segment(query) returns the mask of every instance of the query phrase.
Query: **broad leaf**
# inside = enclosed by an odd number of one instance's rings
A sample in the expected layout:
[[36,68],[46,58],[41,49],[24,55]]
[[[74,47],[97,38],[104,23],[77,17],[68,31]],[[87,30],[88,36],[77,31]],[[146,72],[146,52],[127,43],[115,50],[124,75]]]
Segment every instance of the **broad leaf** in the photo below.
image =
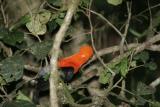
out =
[[135,105],[140,105],[138,106],[142,105],[141,106],[145,104],[146,102],[146,101],[143,97],[139,96],[136,98]]
[[25,95],[23,95],[25,94],[21,92],[21,91],[19,91],[17,97],[16,95],[16,100],[21,100],[25,101],[32,102],[30,98]]
[[39,22],[40,20],[41,24],[45,24],[49,21],[51,16],[51,12],[47,10],[42,10],[39,14]]
[[137,66],[136,61],[132,61],[130,64],[131,67],[136,67]]
[[2,76],[0,76],[0,85],[6,85],[6,83]]
[[19,80],[23,75],[23,71],[24,63],[21,57],[19,56],[12,56],[14,57],[10,57],[3,60],[1,62],[0,75],[2,76],[3,80],[5,80],[7,83],[10,82]]
[[140,53],[135,56],[134,59],[136,60],[143,61],[141,62],[146,63],[149,59],[149,53],[145,51],[144,51]]
[[89,5],[90,1],[91,0],[81,0],[80,3],[81,6],[87,7]]
[[125,77],[128,72],[128,60],[129,59],[125,58],[121,60],[120,65],[120,72],[123,77]]
[[3,27],[0,27],[0,33],[1,31],[0,36],[0,40],[4,40],[2,39],[6,36],[8,36],[9,32],[9,30]]
[[46,0],[51,4],[57,6],[62,6],[62,0]]
[[24,39],[24,33],[23,33],[19,31],[13,30],[15,31],[9,31],[8,29],[4,28],[1,27],[0,30],[1,34],[0,32],[0,40],[1,40],[7,44],[14,46],[17,44],[15,43],[21,43]]
[[152,21],[153,19],[153,25],[151,26],[155,27],[159,26],[160,22],[159,19],[160,21],[160,16],[159,18],[160,14],[160,11],[156,11],[158,12],[154,15]]
[[147,68],[151,71],[153,71],[157,69],[157,64],[154,62],[148,62],[150,63],[146,63],[145,66]]
[[109,71],[108,73],[108,70],[106,70],[102,72],[101,73],[99,77],[99,82],[103,84],[109,83],[109,81],[112,75]]
[[107,0],[108,3],[116,6],[122,3],[123,0]]
[[149,107],[160,107],[160,102],[156,101],[152,102],[151,102]]
[[24,100],[18,100],[16,101],[7,101],[1,106],[4,107],[35,107],[37,106],[32,103]]
[[139,82],[137,88],[137,95],[147,95],[155,93],[154,92],[153,88],[152,90],[151,88],[152,87],[150,87],[145,84],[141,82]]
[[24,34],[21,32],[17,31],[13,31],[9,33],[9,35],[3,38],[3,41],[8,44],[14,46],[17,44],[15,43],[21,43],[24,39]]
[[15,102],[5,101],[7,102],[2,102],[2,106],[1,104],[0,107],[18,107],[18,106]]
[[24,15],[26,16],[21,17],[19,21],[13,25],[11,26],[10,30],[16,29],[21,26],[26,24],[26,23],[30,21],[30,19],[29,15]]
[[54,21],[56,20],[51,20],[53,21],[49,21],[47,25],[48,25],[48,31],[51,32],[57,28],[58,26],[58,24]]
[[51,49],[52,47],[52,41],[51,40],[49,41],[44,41],[33,44],[30,48],[30,52],[38,59],[44,59],[47,55]]
[[37,14],[33,14],[30,18],[30,20],[27,24],[26,22],[26,26],[31,33],[35,36],[42,35],[46,33],[47,29],[46,24],[49,20],[51,16],[51,15],[50,11],[44,10],[41,11],[41,12]]
[[59,25],[61,25],[63,23],[63,19],[59,18],[58,18],[54,21]]

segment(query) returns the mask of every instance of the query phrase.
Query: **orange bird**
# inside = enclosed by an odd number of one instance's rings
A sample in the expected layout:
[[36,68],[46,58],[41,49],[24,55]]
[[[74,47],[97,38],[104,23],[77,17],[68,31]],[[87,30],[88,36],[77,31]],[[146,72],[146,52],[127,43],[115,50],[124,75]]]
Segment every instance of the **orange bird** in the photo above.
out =
[[85,45],[81,47],[80,48],[79,52],[72,55],[68,57],[60,59],[58,62],[58,67],[61,68],[73,68],[74,71],[72,72],[75,74],[78,72],[82,65],[88,61],[93,55],[93,51],[92,47],[88,45]]

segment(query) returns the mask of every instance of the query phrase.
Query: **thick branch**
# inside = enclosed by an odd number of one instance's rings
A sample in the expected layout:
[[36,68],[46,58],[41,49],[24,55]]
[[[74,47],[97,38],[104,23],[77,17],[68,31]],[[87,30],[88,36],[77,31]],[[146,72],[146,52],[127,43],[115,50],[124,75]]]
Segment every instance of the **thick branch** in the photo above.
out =
[[153,88],[156,88],[156,85],[157,87],[160,83],[160,77],[158,77],[158,78],[151,82],[149,85],[150,86]]
[[[99,50],[98,53],[99,56],[102,56],[107,54],[114,53],[120,50],[120,48],[117,44],[117,46],[113,46]],[[138,47],[142,45],[141,43],[137,44],[139,43],[131,43],[130,45],[129,43],[127,47],[124,47],[125,52],[127,50],[128,50]],[[156,51],[160,51],[160,45],[152,45],[146,48],[147,50]],[[96,60],[97,59],[95,55],[94,55],[90,61],[91,62]]]
[[[134,55],[144,50],[145,49],[146,49],[153,44],[159,41],[160,41],[160,34],[159,34],[155,35],[155,36],[151,38],[147,41],[143,43],[141,43],[143,44],[135,48],[134,48],[133,52],[134,50]],[[115,58],[111,61],[108,63],[107,64],[107,65],[112,64],[113,66],[119,63],[121,60],[122,59],[125,57],[129,56],[131,52],[129,51],[127,52],[123,53],[125,54],[119,55],[119,56]]]
[[67,3],[71,5],[68,8],[67,14],[66,15],[64,21],[59,30],[55,36],[55,40],[53,42],[53,46],[51,52],[52,53],[50,63],[51,69],[51,73],[49,81],[50,83],[50,107],[59,107],[58,101],[58,97],[57,93],[58,89],[57,90],[58,86],[59,82],[58,83],[59,75],[57,69],[57,61],[60,49],[60,45],[62,41],[69,26],[73,15],[78,5],[79,1],[80,0],[71,0],[67,1],[71,3]]

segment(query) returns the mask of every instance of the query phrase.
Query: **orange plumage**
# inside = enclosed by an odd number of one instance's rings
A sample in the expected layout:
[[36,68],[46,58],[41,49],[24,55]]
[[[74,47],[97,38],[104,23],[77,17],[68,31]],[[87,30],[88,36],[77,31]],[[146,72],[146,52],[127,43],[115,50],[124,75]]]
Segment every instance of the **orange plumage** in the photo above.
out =
[[74,71],[74,74],[78,72],[81,66],[85,63],[91,58],[93,54],[93,50],[91,46],[87,45],[85,45],[81,47],[78,53],[76,53],[68,57],[60,59],[58,62],[58,67],[61,68],[73,67]]

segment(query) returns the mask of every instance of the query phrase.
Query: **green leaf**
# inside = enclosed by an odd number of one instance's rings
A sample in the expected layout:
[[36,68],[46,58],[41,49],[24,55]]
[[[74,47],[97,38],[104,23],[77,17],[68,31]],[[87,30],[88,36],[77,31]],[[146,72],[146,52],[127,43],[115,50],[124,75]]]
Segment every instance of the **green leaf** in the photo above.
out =
[[9,57],[1,61],[2,67],[1,65],[0,72],[1,77],[2,75],[3,81],[4,79],[7,83],[10,82],[19,80],[23,75],[23,71],[24,63],[21,57],[19,56],[11,56],[13,57]]
[[87,7],[89,5],[90,1],[91,0],[81,0],[80,3],[81,6]]
[[109,81],[112,75],[109,71],[108,73],[108,70],[106,70],[102,72],[101,73],[99,77],[99,82],[103,84],[105,84],[109,83]]
[[52,40],[48,40],[50,41],[44,41],[33,44],[30,48],[30,52],[38,59],[44,59],[47,55],[51,49],[52,47]]
[[153,27],[155,27],[159,26],[160,22],[159,19],[160,21],[160,16],[159,18],[160,14],[160,11],[156,11],[158,12],[153,16]]
[[22,100],[18,100],[16,101],[17,107],[35,107],[37,106],[32,103],[27,101]]
[[0,76],[0,85],[6,85],[6,83],[2,76]]
[[150,87],[145,84],[141,82],[139,82],[137,88],[137,95],[149,95],[154,93],[154,91],[155,90],[151,89],[151,87]]
[[1,107],[18,107],[18,105],[14,102],[6,101],[5,103],[4,101]]
[[62,6],[62,0],[48,0],[49,3],[56,6]]
[[0,32],[0,41],[1,39],[4,43],[14,46],[17,44],[15,43],[21,43],[24,39],[24,33],[23,33],[19,31],[13,30],[15,31],[9,31],[8,29],[4,28],[1,27],[0,30],[1,34]]
[[63,23],[65,15],[66,15],[66,12],[62,11],[64,12],[59,12],[52,15],[51,17],[52,21],[50,22],[54,23],[51,25],[56,25],[57,28],[58,24],[60,27],[62,23]]
[[16,95],[16,100],[21,100],[25,101],[32,102],[32,100],[20,91],[19,90],[17,97]]
[[157,69],[157,64],[154,62],[148,62],[150,63],[146,63],[145,66],[146,67],[150,70],[153,71]]
[[51,12],[47,10],[42,10],[39,14],[40,18],[39,16],[39,20],[42,24],[46,24],[50,19],[51,17]]
[[146,102],[146,101],[143,97],[139,96],[137,96],[137,98],[135,102],[135,105],[137,105],[141,106],[145,104]]
[[54,21],[59,25],[61,25],[63,23],[63,19],[59,18],[58,18]]
[[15,43],[21,43],[24,39],[24,34],[21,32],[17,31],[13,31],[9,33],[9,35],[3,38],[3,41],[7,44],[14,46],[17,44]]
[[49,80],[50,74],[50,72],[48,72],[43,76],[45,77],[43,77],[45,81]]
[[47,30],[46,25],[40,23],[39,19],[37,17],[39,16],[35,17],[33,16],[30,22],[27,23],[26,26],[31,33],[35,36],[41,35],[45,34]]
[[26,24],[26,23],[30,21],[30,19],[29,15],[24,15],[26,16],[22,16],[19,21],[12,26],[11,26],[10,30],[16,29],[21,26]]
[[108,3],[113,5],[116,6],[122,4],[122,1],[124,0],[107,0]]
[[59,18],[59,13],[56,13],[51,15],[51,20],[55,20],[55,19]]
[[136,67],[137,66],[136,61],[132,61],[130,64],[131,67]]
[[146,63],[149,59],[149,53],[145,51],[142,52],[138,54],[134,57],[135,60],[139,60],[143,62],[144,63]]
[[54,20],[50,21],[49,21],[47,25],[48,25],[48,31],[51,32],[57,28],[58,26],[58,24],[54,22],[56,21]]
[[153,102],[149,104],[151,105],[148,107],[160,107],[160,102],[156,101]]
[[31,17],[29,22],[25,24],[27,25],[26,26],[31,33],[35,36],[42,35],[46,33],[47,29],[46,24],[50,19],[51,15],[50,11],[44,10],[41,11],[37,14],[33,14]]
[[4,40],[2,39],[6,36],[8,36],[9,32],[9,30],[3,27],[0,27],[0,40]]
[[125,77],[128,72],[128,60],[129,59],[125,58],[121,60],[120,65],[120,72],[123,77]]
[[2,107],[35,107],[37,106],[32,103],[27,101],[22,100],[18,100],[16,101],[6,101],[3,105]]
[[59,12],[59,18],[64,19],[64,18],[66,14],[65,12],[61,12],[60,14]]

